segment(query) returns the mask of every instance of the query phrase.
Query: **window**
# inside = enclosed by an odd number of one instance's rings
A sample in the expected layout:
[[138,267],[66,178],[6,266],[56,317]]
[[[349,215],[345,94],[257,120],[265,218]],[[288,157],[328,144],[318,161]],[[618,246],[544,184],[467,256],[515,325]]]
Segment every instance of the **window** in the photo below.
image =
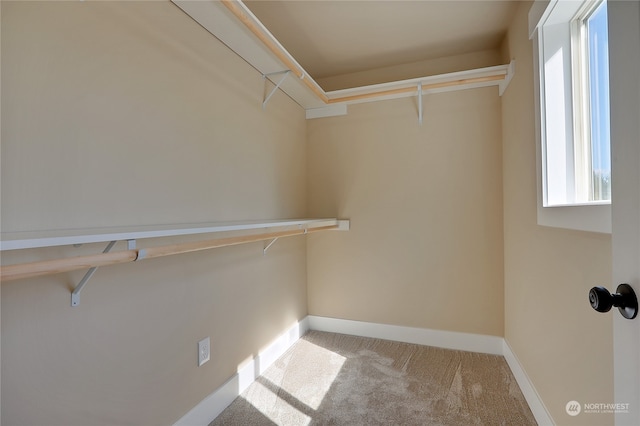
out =
[[536,1],[530,12],[530,34],[534,41],[534,58],[537,70],[536,77],[539,183],[538,224],[610,233],[611,166],[610,161],[607,11],[606,1],[553,1]]
[[573,23],[573,46],[576,51],[573,65],[575,70],[574,97],[578,118],[576,125],[581,127],[577,133],[578,141],[577,160],[580,177],[577,190],[579,201],[610,201],[611,197],[610,127],[609,112],[609,83],[607,12],[606,1],[593,4],[588,3],[586,9],[580,13]]

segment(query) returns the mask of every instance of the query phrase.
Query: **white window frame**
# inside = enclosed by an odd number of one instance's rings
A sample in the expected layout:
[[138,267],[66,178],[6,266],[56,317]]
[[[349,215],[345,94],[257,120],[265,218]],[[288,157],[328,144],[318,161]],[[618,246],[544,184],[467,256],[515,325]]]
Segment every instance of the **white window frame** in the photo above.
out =
[[[603,233],[611,233],[611,201],[588,201],[575,199],[578,194],[586,188],[577,187],[574,178],[576,164],[584,164],[583,160],[576,161],[576,157],[583,159],[585,154],[579,147],[574,147],[574,133],[584,131],[573,117],[574,113],[574,105],[585,105],[578,90],[574,90],[573,69],[580,53],[572,49],[572,37],[576,37],[576,28],[572,26],[572,22],[579,10],[584,9],[584,1],[536,0],[529,13],[529,28],[534,50],[534,73],[537,151],[536,155],[538,188],[537,195],[537,217],[539,225]],[[547,168],[547,135],[562,136],[562,143],[553,145],[557,151],[550,161],[559,161],[563,164],[554,164],[554,170],[562,171],[549,176]],[[563,72],[559,83],[545,80],[545,67],[552,67],[555,62]],[[546,185],[549,179],[561,182],[561,185]],[[557,50],[562,52],[559,57],[548,58]],[[553,118],[547,121],[547,117],[565,117],[561,120]],[[546,95],[556,99],[546,99]],[[550,90],[546,90],[545,83]]]

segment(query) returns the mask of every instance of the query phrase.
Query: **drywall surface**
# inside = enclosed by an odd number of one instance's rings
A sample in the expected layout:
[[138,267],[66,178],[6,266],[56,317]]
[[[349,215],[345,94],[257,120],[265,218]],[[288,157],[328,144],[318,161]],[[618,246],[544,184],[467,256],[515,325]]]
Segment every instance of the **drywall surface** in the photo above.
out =
[[503,336],[502,171],[500,117],[500,102],[496,87],[424,95],[424,124],[419,125],[415,97],[349,106],[348,116],[309,120],[308,125],[309,209],[310,215],[331,215],[351,219],[350,232],[310,236],[308,240],[308,288],[309,314],[314,315],[387,324]]
[[[258,73],[169,2],[2,2],[2,232],[13,231],[304,217],[306,213],[306,156],[304,111],[279,91],[274,95],[266,110],[262,111],[263,81]],[[70,292],[85,271],[2,284],[2,423],[7,425],[172,424],[237,371],[238,366],[256,354],[282,332],[306,315],[306,244],[303,236],[280,240],[264,257],[259,243],[100,268],[84,290],[79,308],[70,308]],[[103,245],[84,246],[2,253],[4,264],[101,252]],[[207,336],[211,338],[211,361],[197,368],[197,342]],[[139,246],[162,245],[178,239],[139,242]]]
[[588,303],[588,290],[595,285],[608,285],[611,278],[611,235],[573,231],[538,226],[536,218],[536,153],[532,43],[528,40],[527,17],[530,3],[522,3],[517,13],[504,46],[506,54],[517,61],[517,71],[502,99],[504,186],[505,320],[505,338],[520,361],[556,423],[562,425],[613,424],[613,417],[605,414],[581,414],[572,418],[565,412],[567,402],[574,400],[583,403],[613,403],[612,315],[597,314]]

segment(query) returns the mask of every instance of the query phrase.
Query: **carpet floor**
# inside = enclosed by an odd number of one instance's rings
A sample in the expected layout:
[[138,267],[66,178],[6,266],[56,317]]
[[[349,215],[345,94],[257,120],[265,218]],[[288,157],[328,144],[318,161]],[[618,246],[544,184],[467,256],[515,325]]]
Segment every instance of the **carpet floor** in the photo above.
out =
[[452,350],[383,340],[312,331],[304,336],[270,367],[209,425],[229,425],[368,425],[537,425],[534,418],[504,358],[500,356]]

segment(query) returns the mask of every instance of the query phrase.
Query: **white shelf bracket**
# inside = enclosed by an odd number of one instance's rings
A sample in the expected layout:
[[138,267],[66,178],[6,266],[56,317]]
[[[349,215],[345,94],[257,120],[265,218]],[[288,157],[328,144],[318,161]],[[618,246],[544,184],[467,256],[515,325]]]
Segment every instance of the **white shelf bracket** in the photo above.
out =
[[267,255],[266,254],[268,250],[279,238],[277,237],[273,239],[263,248],[263,255]]
[[422,86],[422,82],[418,82],[418,121],[421,126],[423,122],[423,97]]
[[[71,306],[74,307],[78,306],[80,302],[80,293],[89,280],[93,275],[96,271],[98,267],[91,267],[87,272],[75,288],[71,295]],[[103,253],[108,253],[112,248],[115,245],[116,241],[111,241],[104,250]],[[135,240],[128,240],[133,242],[135,247]]]
[[[275,237],[277,238],[274,238],[265,245],[263,249],[263,255],[267,255],[266,254],[268,250],[272,245],[278,241],[279,237]],[[308,228],[304,228],[304,233],[302,234],[307,235],[308,233]],[[302,225],[299,225],[299,229],[302,229]]]
[[268,78],[270,82],[269,76],[284,74],[282,77],[271,91],[265,98],[262,104],[262,108],[265,109],[268,102],[273,95],[279,88],[291,71],[289,70],[284,70],[286,71],[281,71],[267,74],[263,74],[263,78],[265,81],[265,85]]
[[499,83],[499,94],[501,97],[504,93],[515,73],[515,60],[512,60],[509,64],[507,70],[507,72],[503,81]]

